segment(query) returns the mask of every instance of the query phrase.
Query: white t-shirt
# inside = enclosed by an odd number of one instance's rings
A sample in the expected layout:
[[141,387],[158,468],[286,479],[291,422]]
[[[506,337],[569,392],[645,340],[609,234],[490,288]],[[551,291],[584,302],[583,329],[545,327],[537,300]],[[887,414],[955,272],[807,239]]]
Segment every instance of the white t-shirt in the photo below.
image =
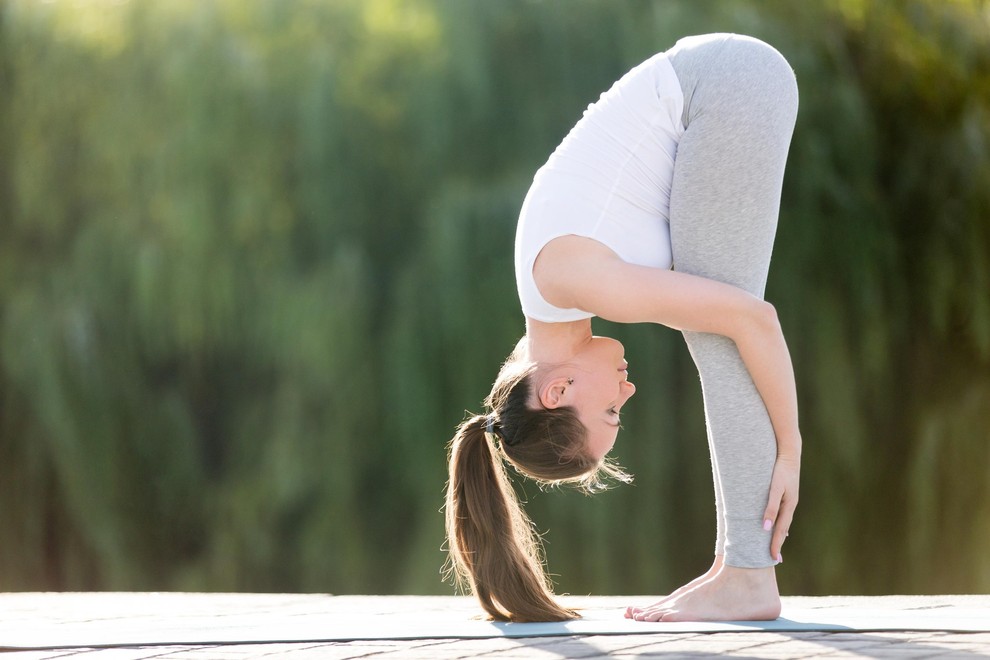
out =
[[521,211],[515,240],[515,266],[518,291],[524,315],[545,322],[573,321],[595,316],[583,310],[558,308],[544,300],[531,274],[538,254],[550,240],[565,235],[576,235],[600,241],[628,263],[666,269],[672,265],[669,229],[669,197],[678,142],[684,130],[682,123],[683,97],[680,84],[666,54],[661,52],[628,72],[592,105],[536,174]]

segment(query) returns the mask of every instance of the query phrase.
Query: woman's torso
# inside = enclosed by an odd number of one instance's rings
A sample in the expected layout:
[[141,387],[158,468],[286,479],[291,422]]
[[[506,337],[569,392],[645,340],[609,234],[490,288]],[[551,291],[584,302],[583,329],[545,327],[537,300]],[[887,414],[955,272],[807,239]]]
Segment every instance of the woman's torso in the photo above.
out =
[[536,175],[521,210],[516,236],[515,263],[518,290],[524,314],[533,319],[548,322],[574,321],[594,316],[582,310],[557,308],[544,300],[533,278],[533,265],[542,248],[553,239],[565,235],[583,236],[599,241],[629,263],[660,268],[671,268],[671,256],[668,220],[669,197],[678,140],[683,130],[681,119],[684,94],[666,55],[661,53],[632,69],[591,105]]

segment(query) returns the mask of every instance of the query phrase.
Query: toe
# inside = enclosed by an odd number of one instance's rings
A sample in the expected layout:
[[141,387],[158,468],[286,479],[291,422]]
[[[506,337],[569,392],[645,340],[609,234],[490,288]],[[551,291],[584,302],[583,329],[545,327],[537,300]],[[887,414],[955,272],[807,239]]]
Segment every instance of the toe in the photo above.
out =
[[663,618],[664,610],[658,609],[649,609],[643,611],[637,616],[637,620],[648,622],[654,622],[659,621]]

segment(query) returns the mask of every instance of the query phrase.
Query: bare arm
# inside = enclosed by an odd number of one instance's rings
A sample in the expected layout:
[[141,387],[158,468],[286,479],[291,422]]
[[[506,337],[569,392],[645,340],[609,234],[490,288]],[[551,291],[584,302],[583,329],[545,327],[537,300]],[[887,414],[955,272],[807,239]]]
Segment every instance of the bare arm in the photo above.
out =
[[767,408],[778,442],[778,453],[800,457],[796,390],[790,356],[773,306],[739,288],[712,280],[678,272],[628,264],[603,245],[590,239],[569,236],[552,241],[540,256],[534,273],[541,291],[550,303],[563,307],[576,307],[612,321],[625,323],[654,322],[676,329],[723,335],[733,340]]
[[561,307],[576,307],[612,321],[625,323],[646,322],[658,323],[675,329],[718,334],[733,340],[766,406],[777,441],[777,461],[772,478],[770,500],[764,516],[775,525],[771,551],[777,558],[796,506],[801,448],[795,381],[791,359],[775,310],[772,305],[739,288],[709,279],[673,271],[632,265],[624,262],[605,246],[590,239],[569,236],[553,240],[540,255],[533,273],[547,301]]

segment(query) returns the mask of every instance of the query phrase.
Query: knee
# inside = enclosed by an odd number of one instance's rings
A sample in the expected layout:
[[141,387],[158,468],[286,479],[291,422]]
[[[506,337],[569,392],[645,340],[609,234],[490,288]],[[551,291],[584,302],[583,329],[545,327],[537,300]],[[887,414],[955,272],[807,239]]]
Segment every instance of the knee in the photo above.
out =
[[746,83],[762,87],[765,93],[760,96],[770,102],[778,112],[784,115],[796,115],[799,97],[795,73],[787,59],[774,47],[756,38],[740,35],[732,35],[737,58],[747,70],[747,78],[754,76],[759,79],[746,79]]
[[795,73],[791,65],[783,55],[773,47],[763,42],[759,42],[762,46],[762,51],[759,63],[759,69],[762,73],[767,90],[770,92],[769,96],[782,114],[793,116],[796,115],[799,99],[798,87]]

